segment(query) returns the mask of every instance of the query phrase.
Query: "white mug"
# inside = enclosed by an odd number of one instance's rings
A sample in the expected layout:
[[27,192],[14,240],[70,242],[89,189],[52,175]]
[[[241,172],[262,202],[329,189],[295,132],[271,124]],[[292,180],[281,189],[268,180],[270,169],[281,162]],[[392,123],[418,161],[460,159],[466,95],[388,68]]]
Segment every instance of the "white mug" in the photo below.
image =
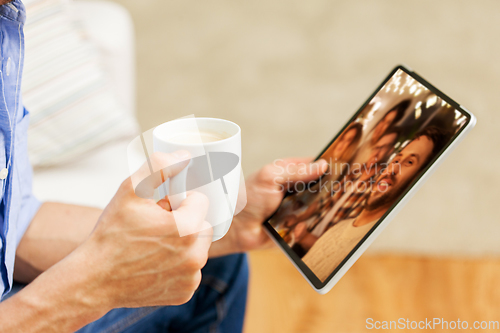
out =
[[[213,228],[213,241],[220,239],[227,233],[231,224],[235,211],[240,183],[241,165],[241,128],[236,124],[226,120],[211,118],[183,118],[167,122],[156,127],[153,132],[153,147],[155,152],[173,153],[180,150],[186,150],[190,153],[191,161],[181,172],[167,180],[160,189],[160,197],[168,196],[172,209],[177,209],[186,197],[186,192],[192,190],[205,194],[209,200],[209,206],[206,219]],[[182,225],[182,221],[176,221],[180,235],[183,236],[193,232],[191,227]],[[219,138],[211,142],[203,142],[203,133],[217,133]],[[189,132],[189,140],[181,140],[175,139],[185,135]]]

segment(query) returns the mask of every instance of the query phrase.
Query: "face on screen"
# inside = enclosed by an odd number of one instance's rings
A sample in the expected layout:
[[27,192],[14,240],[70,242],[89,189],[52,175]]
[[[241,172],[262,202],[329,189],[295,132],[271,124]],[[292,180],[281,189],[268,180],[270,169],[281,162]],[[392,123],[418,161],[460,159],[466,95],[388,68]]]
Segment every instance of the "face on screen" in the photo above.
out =
[[455,133],[465,125],[468,118],[400,69],[398,70],[325,151],[321,157],[329,163],[329,170],[313,186],[307,187],[288,196],[273,218],[269,221],[283,239],[321,281],[325,281],[335,269],[382,217],[402,196],[431,162],[450,142]]

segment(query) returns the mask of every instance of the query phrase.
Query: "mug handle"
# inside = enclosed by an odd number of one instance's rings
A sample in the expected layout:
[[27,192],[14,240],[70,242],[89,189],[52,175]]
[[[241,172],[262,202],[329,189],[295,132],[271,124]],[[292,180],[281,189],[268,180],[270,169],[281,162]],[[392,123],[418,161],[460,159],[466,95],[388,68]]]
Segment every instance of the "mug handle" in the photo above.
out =
[[[179,208],[182,202],[182,201],[186,199],[186,191],[187,173],[189,168],[192,164],[192,159],[187,166],[181,171],[176,175],[169,179],[169,192],[168,198],[170,202],[171,210],[175,210]],[[174,195],[169,195],[172,194]]]

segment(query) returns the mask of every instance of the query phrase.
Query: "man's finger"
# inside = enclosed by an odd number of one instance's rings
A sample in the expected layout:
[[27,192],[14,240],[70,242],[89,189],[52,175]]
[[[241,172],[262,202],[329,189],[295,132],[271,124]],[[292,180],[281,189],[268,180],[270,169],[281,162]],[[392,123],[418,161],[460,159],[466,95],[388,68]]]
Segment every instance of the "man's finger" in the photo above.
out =
[[314,180],[318,178],[327,171],[328,165],[326,161],[322,159],[311,163],[308,162],[311,160],[305,159],[288,159],[286,160],[282,160],[281,164],[276,164],[277,170],[279,171],[276,175],[276,182],[282,184],[289,182],[293,182],[302,181],[306,182]]
[[190,155],[188,151],[179,151],[169,154],[158,152],[153,153],[148,159],[131,177],[136,195],[143,198],[152,198],[154,194],[154,190],[157,188],[169,178],[176,175],[188,165],[190,160]]
[[165,197],[165,198],[157,202],[157,204],[165,210],[169,211],[173,211],[172,210],[168,197]]
[[209,202],[208,198],[204,195],[198,192],[188,192],[185,200],[183,200],[180,207],[172,212],[179,232],[180,237],[200,232],[207,229],[211,228],[210,224],[205,222],[205,218],[208,210]]

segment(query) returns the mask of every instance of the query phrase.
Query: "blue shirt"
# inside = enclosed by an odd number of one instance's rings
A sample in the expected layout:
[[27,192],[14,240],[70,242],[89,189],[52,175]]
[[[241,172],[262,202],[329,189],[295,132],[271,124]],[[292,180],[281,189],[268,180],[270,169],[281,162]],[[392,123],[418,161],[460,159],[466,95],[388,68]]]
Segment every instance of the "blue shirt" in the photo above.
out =
[[40,205],[32,194],[32,170],[28,159],[27,148],[27,132],[29,120],[29,114],[23,106],[21,96],[21,84],[24,56],[24,39],[23,28],[26,16],[24,6],[20,0],[15,0],[9,4],[0,6],[0,148],[0,178],[6,178],[0,180],[0,299],[12,288],[14,264],[16,248]]

